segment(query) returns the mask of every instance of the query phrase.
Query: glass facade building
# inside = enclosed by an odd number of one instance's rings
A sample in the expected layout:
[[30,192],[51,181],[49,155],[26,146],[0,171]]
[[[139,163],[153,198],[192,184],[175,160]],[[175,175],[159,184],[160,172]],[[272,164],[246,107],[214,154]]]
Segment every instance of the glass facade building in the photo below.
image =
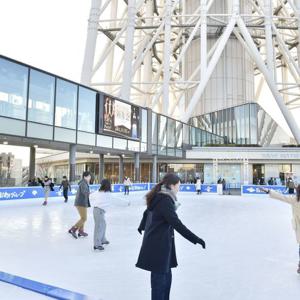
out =
[[101,147],[118,151],[139,152],[149,154],[156,154],[161,156],[182,157],[185,147],[196,146],[203,146],[207,144],[224,143],[223,138],[219,135],[210,132],[181,122],[163,115],[152,112],[151,109],[135,106],[129,103],[127,105],[134,113],[134,119],[128,120],[135,126],[135,138],[126,137],[106,132],[103,127],[103,97],[110,97],[126,106],[124,101],[68,80],[4,57],[0,56],[0,134],[10,135],[76,144],[87,146],[87,150],[94,147]]

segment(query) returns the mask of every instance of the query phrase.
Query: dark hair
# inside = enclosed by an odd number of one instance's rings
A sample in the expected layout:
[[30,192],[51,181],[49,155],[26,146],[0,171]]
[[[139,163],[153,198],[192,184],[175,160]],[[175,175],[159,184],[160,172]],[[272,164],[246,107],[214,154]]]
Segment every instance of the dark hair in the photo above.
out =
[[296,189],[296,197],[298,202],[300,202],[300,185],[299,183]]
[[164,186],[168,189],[172,189],[169,187],[172,185],[176,185],[179,181],[180,183],[180,178],[176,175],[173,173],[167,173],[160,182],[153,187],[151,191],[146,194],[146,199],[147,207],[149,207],[153,199],[158,192],[161,191],[161,187]]
[[107,179],[103,179],[101,182],[100,186],[99,191],[110,192],[111,192],[111,184],[109,180]]
[[89,176],[91,176],[91,173],[88,171],[84,171],[82,176],[83,178]]
[[65,179],[67,179],[67,177],[65,176],[62,177]]

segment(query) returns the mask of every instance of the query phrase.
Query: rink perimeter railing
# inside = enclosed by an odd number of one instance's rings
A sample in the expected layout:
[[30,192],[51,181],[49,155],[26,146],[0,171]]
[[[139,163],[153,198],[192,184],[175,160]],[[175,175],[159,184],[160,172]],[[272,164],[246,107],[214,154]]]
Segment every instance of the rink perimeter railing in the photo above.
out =
[[[34,187],[4,187],[0,188],[0,201],[5,200],[12,200],[33,199],[44,198],[44,189],[40,186],[36,186]],[[240,187],[241,191],[241,195],[263,195],[265,194],[259,190],[263,187],[270,189],[278,191],[282,193],[287,193],[287,190],[285,186],[267,185],[260,186],[256,185],[243,185]],[[222,189],[222,185],[214,184],[202,184],[201,189],[201,193],[216,194],[223,194]],[[152,189],[155,184],[153,183],[135,183],[130,186],[130,192],[141,191],[146,191]],[[180,192],[196,192],[195,184],[180,184]],[[63,191],[59,189],[59,186],[55,186],[54,191],[50,192],[49,197],[63,197]],[[112,187],[112,192],[116,193],[120,193],[124,192],[124,184],[113,184]],[[78,185],[71,185],[71,191],[68,192],[69,196],[73,196],[77,194]],[[99,185],[90,185],[90,191],[93,192],[99,189]]]

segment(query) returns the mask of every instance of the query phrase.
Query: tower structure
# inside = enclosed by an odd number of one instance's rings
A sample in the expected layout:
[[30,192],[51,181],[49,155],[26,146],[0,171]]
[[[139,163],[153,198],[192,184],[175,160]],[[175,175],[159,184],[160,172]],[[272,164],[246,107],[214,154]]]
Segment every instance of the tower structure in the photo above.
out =
[[[150,107],[155,111],[189,122],[200,116],[206,116],[218,111],[223,118],[218,123],[224,132],[225,122],[230,123],[228,109],[251,103],[257,103],[263,108],[257,128],[260,145],[269,145],[279,126],[299,144],[300,140],[300,122],[295,117],[295,112],[300,111],[300,45],[299,41],[300,31],[300,0],[154,0],[92,0],[82,75],[82,83],[96,88],[137,104]],[[241,121],[251,112],[251,108],[243,110]],[[266,125],[266,115],[271,121]],[[259,130],[266,126],[266,131]],[[199,124],[203,124],[204,117]]]

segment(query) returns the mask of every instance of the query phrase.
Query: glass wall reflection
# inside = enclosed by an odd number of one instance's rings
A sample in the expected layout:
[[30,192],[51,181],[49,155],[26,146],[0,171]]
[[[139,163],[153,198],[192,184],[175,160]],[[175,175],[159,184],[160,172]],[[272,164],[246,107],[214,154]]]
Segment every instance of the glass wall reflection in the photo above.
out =
[[28,68],[1,58],[0,59],[0,115],[8,117],[20,119],[24,120],[26,117],[27,87],[28,85]]

